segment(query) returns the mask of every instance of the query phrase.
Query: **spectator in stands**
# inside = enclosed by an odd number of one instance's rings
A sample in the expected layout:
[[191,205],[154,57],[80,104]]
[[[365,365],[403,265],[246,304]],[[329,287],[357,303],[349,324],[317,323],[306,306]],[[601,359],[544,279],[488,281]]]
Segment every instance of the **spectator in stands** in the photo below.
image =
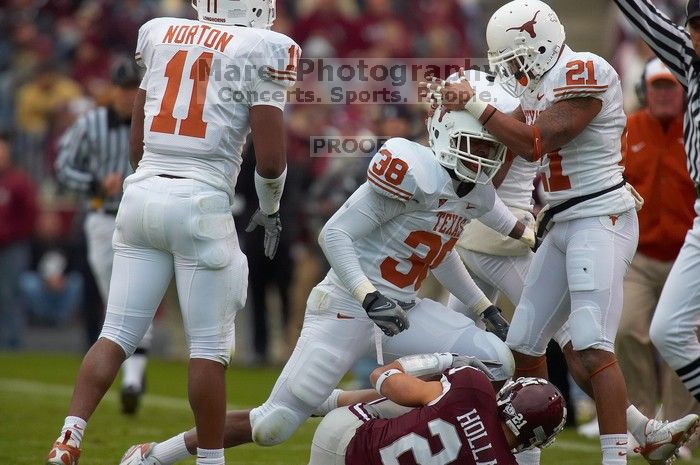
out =
[[[352,19],[344,13],[341,7],[341,0],[318,0],[308,16],[304,17],[296,24],[293,36],[303,49],[307,50],[307,45],[311,44],[311,48],[324,48],[328,57],[345,57],[352,48],[357,39]],[[325,47],[318,44],[324,42]]]
[[354,54],[362,57],[383,58],[407,58],[413,55],[413,37],[405,22],[400,16],[396,15],[392,8],[392,0],[367,0],[365,12],[355,20],[356,40],[350,47]]
[[32,252],[34,265],[31,270],[21,274],[19,283],[22,297],[32,322],[53,326],[64,324],[70,321],[81,305],[83,290],[83,277],[77,270],[71,270],[71,253],[61,239],[62,230],[61,219],[58,212],[47,210],[40,215],[37,226],[36,239]]
[[23,317],[18,300],[18,276],[27,269],[29,258],[29,240],[33,232],[38,209],[36,188],[30,179],[21,171],[12,166],[9,140],[0,136],[0,348],[18,349],[23,343]]
[[46,157],[47,146],[46,142],[50,136],[56,117],[69,103],[82,95],[82,90],[78,84],[61,73],[53,62],[46,62],[39,66],[33,79],[28,83],[22,86],[17,93],[16,108],[17,133],[16,150],[20,155],[17,164],[31,174],[32,178],[38,182],[43,182],[49,169]]
[[[644,414],[651,417],[655,415],[657,400],[657,383],[656,355],[650,341],[649,330],[651,319],[663,286],[695,216],[693,208],[696,193],[687,171],[683,137],[684,91],[674,75],[656,58],[647,63],[641,88],[642,100],[646,102],[646,107],[628,117],[628,136],[625,154],[625,176],[645,199],[645,205],[639,213],[640,233],[639,246],[624,282],[625,299],[616,344],[616,352],[627,383],[629,399]],[[664,365],[662,397],[664,418],[676,418],[690,412],[685,411],[692,398],[676,378],[676,374]]]

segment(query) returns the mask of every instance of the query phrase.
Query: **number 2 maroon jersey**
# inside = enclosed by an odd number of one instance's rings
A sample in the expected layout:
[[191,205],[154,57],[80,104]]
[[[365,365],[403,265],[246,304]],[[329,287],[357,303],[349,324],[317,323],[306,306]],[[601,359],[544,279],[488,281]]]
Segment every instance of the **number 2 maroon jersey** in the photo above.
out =
[[178,18],[156,18],[144,24],[139,32],[135,58],[146,70],[140,88],[146,91],[144,130],[144,155],[136,176],[146,177],[155,173],[176,175],[201,181],[228,192],[231,198],[242,159],[242,152],[249,130],[249,110],[255,105],[269,105],[283,109],[286,102],[287,88],[296,82],[296,68],[301,52],[297,44],[286,36],[266,29],[210,24],[198,21]]
[[424,464],[445,465],[517,465],[507,443],[496,405],[496,394],[486,376],[479,371],[469,367],[447,370],[442,378],[443,395],[429,405],[414,409],[404,415],[391,419],[371,419],[359,427],[346,452],[346,465],[420,465]]

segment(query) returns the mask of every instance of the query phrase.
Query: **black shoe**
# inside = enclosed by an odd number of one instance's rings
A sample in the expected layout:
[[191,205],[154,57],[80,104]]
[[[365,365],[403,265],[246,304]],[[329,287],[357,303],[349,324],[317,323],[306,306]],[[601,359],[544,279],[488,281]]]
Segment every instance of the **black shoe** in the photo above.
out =
[[137,412],[140,402],[141,397],[144,391],[133,385],[131,386],[126,386],[122,387],[121,394],[121,403],[122,413],[128,415],[133,415]]

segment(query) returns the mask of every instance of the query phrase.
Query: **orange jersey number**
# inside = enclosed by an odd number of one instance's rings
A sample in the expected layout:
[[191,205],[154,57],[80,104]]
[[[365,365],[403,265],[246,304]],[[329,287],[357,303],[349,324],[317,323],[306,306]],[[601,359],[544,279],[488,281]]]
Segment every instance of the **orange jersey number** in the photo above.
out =
[[[195,61],[190,70],[189,79],[194,80],[187,117],[181,122],[178,134],[198,138],[205,138],[207,123],[203,121],[203,109],[206,97],[206,90],[209,80],[213,52],[204,52]],[[173,111],[180,89],[187,54],[186,50],[179,50],[170,60],[166,66],[165,75],[168,79],[167,84],[159,112],[153,119],[150,131],[169,134],[175,134],[177,120],[173,115]]]
[[[574,60],[566,64],[568,71],[566,75],[566,86],[579,86],[581,85],[594,86],[598,83],[595,77],[594,61],[589,60],[584,63],[582,60]],[[582,77],[584,73],[586,73],[586,78]]]
[[427,253],[423,256],[413,253],[409,258],[410,268],[405,274],[397,269],[401,262],[391,257],[387,257],[380,265],[381,274],[384,279],[400,288],[404,288],[413,284],[415,291],[419,289],[423,281],[427,276],[429,269],[437,267],[441,263],[457,242],[458,238],[451,238],[443,246],[441,236],[428,231],[412,231],[404,241],[410,248],[417,249],[421,246],[427,247]]
[[564,190],[571,189],[571,181],[569,177],[563,174],[562,161],[562,157],[558,150],[555,151],[547,154],[549,162],[549,174],[547,175],[543,172],[541,176],[543,187],[546,192],[554,192]]

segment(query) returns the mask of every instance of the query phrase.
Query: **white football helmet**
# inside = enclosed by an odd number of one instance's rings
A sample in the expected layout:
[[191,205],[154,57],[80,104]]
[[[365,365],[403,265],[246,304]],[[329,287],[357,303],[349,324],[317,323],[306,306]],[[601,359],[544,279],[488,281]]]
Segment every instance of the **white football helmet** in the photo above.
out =
[[428,120],[429,144],[439,163],[446,168],[454,171],[455,175],[462,181],[466,182],[484,184],[490,182],[503,163],[507,149],[484,129],[482,125],[472,115],[465,111],[443,112],[442,107],[438,108]]
[[548,4],[538,0],[514,0],[499,8],[491,17],[487,26],[488,60],[493,71],[499,76],[501,84],[513,96],[520,97],[528,87],[535,84],[556,62],[564,45],[565,31],[556,14]]
[[268,29],[271,27],[276,17],[275,0],[192,0],[192,6],[197,12],[199,21],[216,24],[225,25],[232,25]]

